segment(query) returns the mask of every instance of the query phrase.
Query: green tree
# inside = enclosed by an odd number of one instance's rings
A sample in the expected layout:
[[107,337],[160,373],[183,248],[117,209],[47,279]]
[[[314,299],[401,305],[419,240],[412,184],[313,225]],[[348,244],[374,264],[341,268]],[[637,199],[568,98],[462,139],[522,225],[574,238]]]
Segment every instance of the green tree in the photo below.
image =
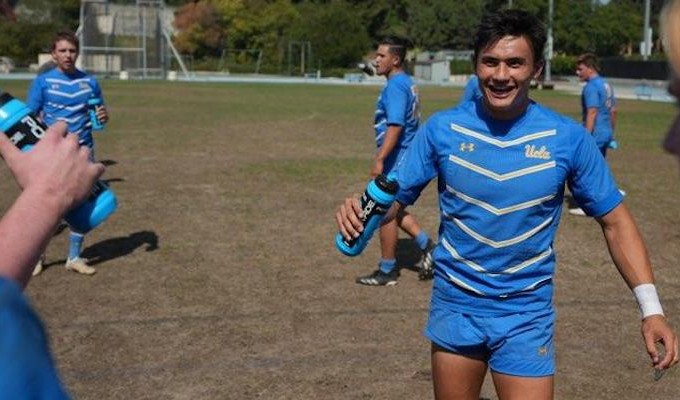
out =
[[347,2],[354,6],[353,10],[356,14],[356,17],[361,19],[369,36],[373,41],[374,46],[382,37],[389,35],[396,35],[407,38],[409,29],[408,28],[409,0],[350,0]]
[[344,0],[333,0],[322,4],[308,2],[300,3],[297,7],[301,17],[297,22],[291,34],[291,40],[310,41],[315,61],[326,67],[350,67],[359,60],[373,47],[366,27],[360,17],[362,11],[356,6]]
[[[37,54],[48,51],[50,46],[51,41],[57,28],[55,24],[45,23],[39,23],[33,24],[28,22],[6,23],[0,22],[0,55],[12,57],[18,67],[25,67],[38,62]],[[21,37],[21,41],[16,39]]]
[[592,0],[574,0],[570,1],[558,1],[555,7],[553,36],[554,40],[553,48],[555,53],[574,54],[578,54],[588,50],[593,51],[591,34],[592,32],[592,18],[594,7]]
[[79,22],[79,10],[80,4],[79,0],[24,0],[20,3],[22,12],[17,12],[16,21],[11,21],[0,18],[0,55],[12,57],[18,67],[26,67],[37,62],[37,54],[48,51],[53,37],[56,31],[65,29],[75,31]]
[[484,10],[482,2],[478,1],[454,2],[447,0],[408,0],[408,35],[416,47],[427,49],[469,49],[472,45],[472,38]]
[[594,52],[600,56],[612,56],[621,54],[640,39],[642,28],[642,17],[640,6],[629,0],[612,1],[606,5],[596,4],[589,0],[560,0],[555,14],[554,43],[555,50],[562,53],[575,55],[588,51]]
[[295,23],[301,18],[298,11],[289,0],[250,0],[245,2],[246,10],[242,17],[234,17],[229,32],[234,32],[229,44],[236,48],[253,48],[262,50],[267,63],[281,66],[285,57],[286,41]]
[[636,5],[629,1],[619,1],[617,2],[611,2],[605,6],[597,7],[593,15],[592,32],[592,42],[595,52],[600,55],[618,55],[622,54],[640,40],[643,23],[643,17],[638,11]]

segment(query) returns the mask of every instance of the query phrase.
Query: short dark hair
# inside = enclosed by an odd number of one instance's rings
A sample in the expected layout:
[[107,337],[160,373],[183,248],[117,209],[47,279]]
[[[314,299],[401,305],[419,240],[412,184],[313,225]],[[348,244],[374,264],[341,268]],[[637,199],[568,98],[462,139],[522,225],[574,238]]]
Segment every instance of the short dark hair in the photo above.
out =
[[380,46],[384,45],[389,47],[389,52],[392,54],[397,56],[400,60],[400,64],[404,64],[406,56],[406,52],[408,45],[408,43],[406,39],[396,36],[385,36],[379,43]]
[[544,57],[543,52],[547,38],[546,31],[543,23],[533,15],[525,11],[516,9],[507,9],[502,11],[484,16],[481,21],[477,31],[474,37],[474,50],[473,61],[476,63],[480,52],[490,45],[494,44],[504,37],[509,36],[524,37],[529,41],[532,48],[535,63],[542,61]]
[[76,47],[76,51],[79,51],[79,40],[77,36],[73,33],[69,31],[60,31],[55,34],[52,42],[50,51],[54,51],[56,48],[56,44],[61,41],[66,41],[72,44]]
[[576,61],[576,66],[583,64],[583,65],[596,71],[599,71],[599,62],[597,56],[593,53],[584,53],[579,56]]

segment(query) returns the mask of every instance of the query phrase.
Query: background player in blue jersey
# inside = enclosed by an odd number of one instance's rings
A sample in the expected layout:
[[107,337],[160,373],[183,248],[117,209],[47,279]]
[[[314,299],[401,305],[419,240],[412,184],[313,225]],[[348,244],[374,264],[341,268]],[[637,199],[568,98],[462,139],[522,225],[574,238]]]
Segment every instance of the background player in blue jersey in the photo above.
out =
[[[526,12],[513,9],[485,16],[474,38],[474,64],[484,97],[432,115],[415,136],[397,171],[400,188],[396,202],[385,218],[392,218],[401,208],[414,203],[429,181],[437,176],[441,216],[439,243],[434,251],[435,271],[430,313],[425,333],[432,343],[432,371],[436,399],[478,399],[486,372],[489,368],[500,399],[552,400],[555,365],[553,337],[555,318],[553,306],[553,278],[555,267],[553,244],[559,222],[566,184],[588,214],[595,217],[601,226],[613,261],[624,280],[634,293],[640,307],[643,340],[654,367],[660,371],[678,363],[678,339],[665,318],[656,292],[650,260],[633,218],[625,205],[607,165],[593,138],[581,125],[534,102],[529,97],[530,82],[542,73],[546,32],[541,22]],[[362,228],[358,215],[360,208],[357,198],[347,198],[336,214],[339,231],[347,238],[356,236]],[[666,349],[665,357],[661,357],[654,343],[661,343]]]
[[[69,32],[58,32],[52,43],[51,54],[56,67],[36,77],[29,90],[27,101],[28,107],[40,117],[47,125],[51,125],[58,121],[67,122],[69,134],[77,135],[80,145],[90,148],[92,159],[94,159],[94,144],[90,119],[88,114],[87,101],[92,97],[103,99],[100,87],[95,77],[76,68],[76,64],[79,48],[79,40],[75,35]],[[69,270],[89,275],[95,274],[96,270],[87,264],[80,256],[84,239],[84,233],[71,230],[69,252],[65,266]],[[97,115],[102,124],[108,121],[108,112],[103,104],[97,108]],[[42,271],[42,257],[34,268],[34,276]]]
[[[583,125],[587,131],[593,135],[601,152],[605,157],[608,148],[615,147],[614,131],[616,123],[616,101],[613,87],[600,75],[597,57],[591,53],[585,53],[577,58],[576,71],[579,80],[586,83],[582,90],[581,99]],[[583,209],[577,206],[572,206],[568,212],[573,215],[585,216]]]
[[[376,74],[387,77],[387,82],[377,101],[374,124],[377,150],[370,171],[370,177],[374,178],[381,173],[387,175],[394,170],[413,138],[418,128],[420,115],[419,99],[416,85],[404,70],[403,65],[406,54],[406,42],[398,37],[388,37],[380,42],[375,58]],[[412,236],[423,253],[422,258],[418,265],[420,279],[431,279],[432,264],[430,252],[435,246],[425,231],[421,230],[414,216],[401,209],[396,219],[380,227],[381,257],[377,270],[370,274],[356,279],[357,283],[375,286],[393,285],[397,283],[399,271],[396,265],[396,253],[399,227]]]
[[585,85],[582,90],[581,99],[583,125],[587,131],[593,135],[600,150],[604,157],[612,141],[616,122],[616,101],[613,88],[599,73],[597,57],[591,53],[586,53],[578,57],[576,64],[576,73],[578,77]]
[[477,75],[472,75],[468,80],[464,89],[464,92],[459,100],[459,104],[467,101],[474,100],[482,95],[481,91],[479,87],[479,80]]
[[22,293],[30,278],[32,269],[52,235],[54,227],[68,210],[86,198],[95,181],[104,171],[103,164],[89,162],[89,150],[78,145],[75,137],[66,135],[66,124],[60,123],[47,130],[40,142],[28,153],[21,153],[4,134],[0,131],[0,153],[22,190],[19,196],[0,221],[0,391],[2,399],[68,399],[68,395],[59,379],[43,325]]

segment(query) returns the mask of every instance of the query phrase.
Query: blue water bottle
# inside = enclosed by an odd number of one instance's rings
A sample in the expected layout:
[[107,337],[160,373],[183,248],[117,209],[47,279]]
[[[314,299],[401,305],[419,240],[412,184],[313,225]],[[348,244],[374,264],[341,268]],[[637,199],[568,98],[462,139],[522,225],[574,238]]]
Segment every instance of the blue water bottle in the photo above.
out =
[[90,117],[91,125],[93,131],[98,131],[104,129],[104,124],[97,116],[97,107],[103,105],[102,99],[93,95],[88,100],[87,104],[89,117]]
[[[0,131],[4,132],[15,145],[23,151],[29,151],[43,136],[47,128],[42,122],[35,118],[30,109],[22,102],[16,99],[8,93],[0,91]],[[64,218],[72,229],[81,233],[86,233],[99,225],[111,215],[117,209],[117,200],[115,194],[102,181],[97,181],[92,189],[91,193],[87,200],[67,213]]]
[[378,228],[383,217],[389,209],[395,199],[398,188],[396,180],[381,174],[368,184],[360,202],[362,211],[360,216],[364,229],[357,238],[346,240],[341,233],[336,234],[335,243],[338,250],[345,255],[350,256],[357,256],[364,250],[371,238],[375,230]]

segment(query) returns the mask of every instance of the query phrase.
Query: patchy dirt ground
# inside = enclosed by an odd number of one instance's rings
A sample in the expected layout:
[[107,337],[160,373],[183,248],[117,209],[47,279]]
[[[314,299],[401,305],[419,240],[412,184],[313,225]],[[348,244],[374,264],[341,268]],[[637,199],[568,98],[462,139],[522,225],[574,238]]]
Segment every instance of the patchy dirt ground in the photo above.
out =
[[[97,156],[109,165],[105,178],[119,197],[120,209],[107,223],[87,237],[85,254],[99,271],[91,278],[67,272],[62,266],[67,251],[67,232],[59,232],[47,250],[48,269],[32,281],[27,292],[46,324],[62,377],[76,399],[432,399],[428,343],[421,333],[427,314],[431,285],[406,268],[396,288],[372,288],[355,285],[354,277],[373,270],[379,253],[375,242],[357,259],[343,258],[333,247],[335,207],[345,195],[362,190],[372,146],[370,117],[378,88],[311,88],[264,86],[105,83],[112,118],[109,128],[97,138]],[[598,225],[589,219],[565,215],[556,244],[559,263],[556,287],[558,372],[556,380],[556,399],[636,399],[677,400],[680,396],[680,371],[672,371],[656,384],[641,342],[636,304],[611,263]],[[621,101],[622,123],[630,125],[620,138],[622,147],[609,158],[648,242],[666,312],[674,322],[680,314],[680,205],[680,179],[675,161],[657,149],[661,130],[653,125],[642,133],[635,121],[626,122],[626,111],[635,112],[638,103]],[[413,211],[427,230],[436,235],[438,213],[434,191],[430,187]],[[453,102],[457,94],[446,88],[425,88],[422,99],[432,110]],[[2,167],[0,208],[8,205],[17,190]],[[404,238],[400,243],[399,264],[407,268],[417,258],[413,244]],[[554,105],[577,103],[577,97],[547,97]],[[482,396],[496,399],[491,383],[487,381]],[[669,107],[658,119],[661,126],[673,111]],[[14,91],[25,91],[23,84],[11,84]]]

